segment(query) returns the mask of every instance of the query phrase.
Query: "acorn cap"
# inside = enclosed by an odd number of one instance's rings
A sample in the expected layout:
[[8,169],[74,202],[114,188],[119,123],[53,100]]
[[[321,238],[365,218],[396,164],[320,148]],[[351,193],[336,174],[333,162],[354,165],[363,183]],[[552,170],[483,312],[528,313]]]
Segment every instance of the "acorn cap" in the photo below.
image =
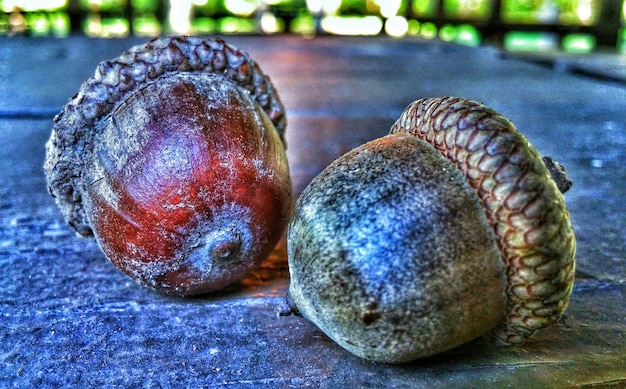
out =
[[156,82],[160,77],[182,72],[220,74],[227,82],[231,82],[247,92],[260,106],[274,125],[284,146],[286,124],[285,109],[269,78],[248,55],[219,39],[204,39],[193,37],[165,37],[155,39],[144,45],[135,46],[113,60],[101,62],[97,68],[94,76],[84,82],[75,96],[71,98],[62,111],[55,118],[51,136],[46,145],[46,160],[44,166],[49,191],[55,199],[68,223],[82,236],[92,236],[93,232],[83,208],[81,179],[84,175],[85,163],[84,155],[92,152],[92,142],[97,123],[106,117],[130,95],[146,84]]
[[546,166],[539,153],[508,119],[477,102],[455,97],[442,97],[418,100],[410,104],[391,128],[390,133],[408,133],[428,142],[459,168],[478,195],[490,224],[496,234],[507,276],[507,302],[502,322],[493,334],[497,342],[505,345],[522,344],[539,329],[557,321],[568,305],[574,280],[576,243],[562,191],[567,190],[571,185],[561,166]]

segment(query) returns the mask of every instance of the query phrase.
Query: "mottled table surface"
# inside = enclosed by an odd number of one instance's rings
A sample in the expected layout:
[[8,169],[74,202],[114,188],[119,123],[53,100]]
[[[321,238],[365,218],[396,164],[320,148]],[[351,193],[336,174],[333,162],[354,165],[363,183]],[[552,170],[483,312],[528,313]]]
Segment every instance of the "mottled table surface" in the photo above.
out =
[[404,107],[417,98],[452,95],[478,100],[508,116],[541,152],[565,164],[575,186],[565,195],[578,241],[576,282],[570,306],[562,320],[518,348],[499,348],[482,339],[437,356],[403,365],[376,364],[359,359],[340,348],[306,320],[295,317],[278,318],[274,311],[289,283],[284,240],[260,269],[244,280],[217,293],[190,298],[167,297],[137,285],[108,262],[94,242],[76,237],[66,226],[46,190],[42,169],[44,150],[54,116],[102,60],[111,58],[144,39],[98,40],[74,37],[63,39],[0,39],[0,387],[266,387],[481,387],[626,387],[626,81],[625,57],[611,54],[584,57],[558,55],[511,55],[492,47],[468,48],[433,41],[320,37],[311,40],[297,37],[232,37],[227,40],[248,52],[272,78],[288,110],[288,153],[296,195],[331,161],[352,148],[386,133]]

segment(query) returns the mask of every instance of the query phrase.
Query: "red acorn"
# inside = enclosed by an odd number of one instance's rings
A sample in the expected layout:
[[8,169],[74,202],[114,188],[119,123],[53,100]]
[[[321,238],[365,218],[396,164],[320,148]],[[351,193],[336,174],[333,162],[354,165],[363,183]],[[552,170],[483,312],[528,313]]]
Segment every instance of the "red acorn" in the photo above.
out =
[[47,148],[45,167],[49,188],[69,224],[82,236],[94,236],[107,257],[118,267],[140,283],[169,294],[186,295],[208,292],[225,286],[239,279],[260,264],[271,251],[283,233],[291,207],[291,185],[283,137],[286,124],[283,107],[269,79],[247,55],[221,41],[187,37],[158,38],[143,46],[134,47],[115,60],[100,63],[95,75],[86,81],[57,117]]

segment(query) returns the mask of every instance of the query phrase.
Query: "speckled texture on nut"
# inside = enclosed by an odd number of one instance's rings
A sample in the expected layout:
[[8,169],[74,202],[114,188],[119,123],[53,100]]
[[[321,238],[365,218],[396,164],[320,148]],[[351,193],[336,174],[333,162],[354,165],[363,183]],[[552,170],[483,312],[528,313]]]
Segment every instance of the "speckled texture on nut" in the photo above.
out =
[[341,346],[364,358],[386,362],[404,362],[445,350],[466,342],[491,329],[500,320],[504,307],[504,270],[495,238],[476,195],[458,169],[429,145],[407,133],[381,138],[359,147],[336,160],[311,182],[299,198],[288,232],[288,253],[291,276],[289,298],[301,314],[313,322]]
[[536,149],[516,130],[513,124],[501,115],[479,103],[459,98],[445,97],[419,100],[409,105],[391,129],[392,134],[407,132],[430,143],[461,170],[471,186],[475,189],[497,238],[507,270],[507,300],[505,317],[494,334],[498,342],[504,344],[521,344],[538,330],[556,321],[564,311],[569,301],[574,278],[576,242],[564,199]]

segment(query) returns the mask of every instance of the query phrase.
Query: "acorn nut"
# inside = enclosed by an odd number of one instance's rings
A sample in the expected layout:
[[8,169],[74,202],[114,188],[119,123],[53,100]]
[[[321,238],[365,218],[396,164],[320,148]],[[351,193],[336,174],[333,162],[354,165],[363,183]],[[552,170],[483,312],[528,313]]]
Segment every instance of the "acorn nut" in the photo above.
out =
[[397,363],[410,361],[450,349],[483,335],[490,335],[499,345],[521,344],[538,330],[557,321],[568,304],[574,277],[575,239],[565,202],[556,182],[565,189],[571,185],[560,165],[552,164],[549,170],[537,151],[504,117],[478,103],[460,98],[445,97],[419,100],[409,105],[387,135],[354,149],[336,160],[311,182],[297,201],[288,230],[288,256],[291,278],[287,299],[277,310],[280,315],[299,314],[310,320],[342,347],[361,357],[375,361]]
[[112,263],[140,283],[168,294],[187,295],[209,292],[232,283],[251,271],[267,257],[284,232],[291,209],[291,184],[284,143],[286,121],[283,106],[270,80],[247,54],[219,40],[205,40],[193,37],[168,37],[153,40],[144,45],[131,48],[116,59],[100,63],[93,77],[89,78],[56,118],[46,149],[45,172],[49,190],[67,221],[80,236],[93,236]]

